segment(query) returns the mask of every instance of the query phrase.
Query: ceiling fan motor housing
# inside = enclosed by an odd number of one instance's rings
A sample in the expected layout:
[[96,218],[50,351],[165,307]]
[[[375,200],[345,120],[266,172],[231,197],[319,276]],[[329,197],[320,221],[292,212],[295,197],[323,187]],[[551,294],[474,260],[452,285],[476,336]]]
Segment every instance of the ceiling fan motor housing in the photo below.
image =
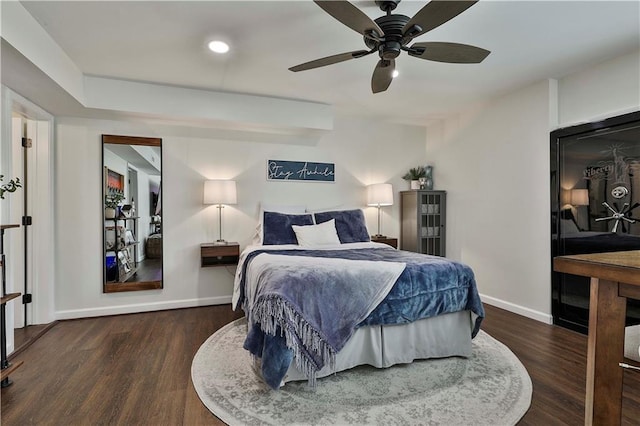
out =
[[389,12],[395,9],[401,0],[376,0],[375,2],[381,10],[385,12]]
[[378,49],[379,56],[384,59],[394,59],[399,56],[403,46],[408,40],[403,40],[403,35],[402,31],[406,23],[411,19],[407,16],[398,14],[385,15],[374,20],[384,32],[384,41],[379,41],[366,36],[364,38],[365,44],[371,49]]

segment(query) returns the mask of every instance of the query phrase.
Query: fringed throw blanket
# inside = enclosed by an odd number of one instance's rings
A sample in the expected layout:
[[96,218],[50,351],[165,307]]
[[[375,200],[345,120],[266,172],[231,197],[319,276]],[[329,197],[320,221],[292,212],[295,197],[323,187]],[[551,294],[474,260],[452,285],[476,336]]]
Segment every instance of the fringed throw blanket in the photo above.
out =
[[[251,329],[245,347],[255,355],[262,357],[261,345],[251,341],[264,338],[261,332],[269,336],[283,336],[287,347],[291,349],[297,366],[309,379],[310,385],[315,386],[315,374],[327,364],[333,365],[335,354],[342,349],[357,327],[386,296],[404,269],[404,263],[392,262],[379,262],[330,258],[318,258],[272,254],[261,254],[253,259],[252,267],[253,281],[260,284],[249,291],[250,309],[245,310]],[[282,377],[273,377],[267,372],[265,379],[273,388],[279,387]],[[285,373],[289,366],[282,365]]]
[[[468,310],[474,312],[477,317],[472,337],[478,332],[484,312],[477,290],[472,270],[466,265],[443,258],[401,251],[390,248],[360,248],[344,250],[257,250],[248,253],[241,261],[236,278],[234,297],[234,309],[242,305],[251,326],[243,347],[262,360],[262,376],[271,387],[278,388],[292,360],[314,385],[315,375],[325,364],[331,365],[336,353],[342,348],[358,326],[384,324],[401,324],[446,313]],[[387,282],[396,272],[395,283]]]

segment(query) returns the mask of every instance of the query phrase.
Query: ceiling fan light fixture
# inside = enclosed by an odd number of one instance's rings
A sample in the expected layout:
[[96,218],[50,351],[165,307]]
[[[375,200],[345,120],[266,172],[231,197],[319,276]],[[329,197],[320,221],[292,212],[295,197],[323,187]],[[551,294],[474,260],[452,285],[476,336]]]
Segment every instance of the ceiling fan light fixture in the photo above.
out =
[[228,52],[229,50],[229,45],[223,41],[215,40],[208,43],[208,48],[212,51],[216,53],[223,54]]
[[381,58],[388,60],[397,58],[400,54],[402,49],[402,45],[396,41],[387,41],[379,45],[379,54]]

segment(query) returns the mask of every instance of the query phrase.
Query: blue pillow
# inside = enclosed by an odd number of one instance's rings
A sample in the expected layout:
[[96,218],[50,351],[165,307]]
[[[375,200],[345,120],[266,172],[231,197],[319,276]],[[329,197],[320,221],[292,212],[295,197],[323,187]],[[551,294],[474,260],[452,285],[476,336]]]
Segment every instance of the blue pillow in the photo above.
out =
[[319,224],[334,219],[337,232],[341,243],[366,242],[370,242],[370,237],[367,229],[363,212],[359,209],[345,210],[314,213],[316,223]]
[[298,244],[296,236],[291,225],[313,225],[313,218],[311,214],[288,214],[265,211],[263,213],[263,245],[271,245]]

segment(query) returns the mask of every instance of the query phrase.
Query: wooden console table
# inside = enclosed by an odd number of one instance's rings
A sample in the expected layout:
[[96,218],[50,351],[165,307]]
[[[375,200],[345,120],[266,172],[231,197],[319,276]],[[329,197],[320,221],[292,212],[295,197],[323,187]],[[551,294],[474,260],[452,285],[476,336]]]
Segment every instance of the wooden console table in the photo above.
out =
[[554,271],[591,277],[587,363],[586,397],[585,402],[585,425],[619,425],[621,421],[623,378],[623,370],[618,364],[624,360],[624,345],[626,306],[627,298],[640,299],[640,250],[632,251],[562,256],[554,258]]

